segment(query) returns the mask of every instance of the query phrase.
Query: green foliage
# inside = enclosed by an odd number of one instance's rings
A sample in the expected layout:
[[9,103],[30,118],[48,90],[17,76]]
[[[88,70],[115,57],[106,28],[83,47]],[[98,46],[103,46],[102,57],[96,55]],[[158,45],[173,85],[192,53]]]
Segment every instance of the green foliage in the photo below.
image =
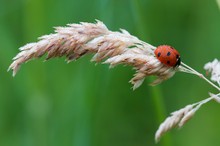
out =
[[[13,57],[18,53],[18,48],[26,43],[36,41],[39,36],[53,32],[52,26],[63,26],[68,23],[93,22],[98,19],[104,22],[110,30],[126,29],[132,34],[153,45],[168,44],[174,46],[181,54],[182,60],[194,68],[202,72],[203,64],[215,58],[219,59],[220,13],[216,1],[187,0],[183,1],[169,0],[165,1],[145,0],[50,0],[16,0],[12,2],[7,0],[0,0],[0,80],[0,145],[7,146],[100,146],[139,146],[154,145],[154,134],[160,123],[169,113],[197,100],[205,98],[211,87],[198,78],[182,73],[177,74],[171,79],[155,87],[148,86],[149,80],[137,90],[132,92],[131,85],[127,83],[132,76],[133,72],[130,67],[119,66],[109,71],[108,65],[89,63],[91,55],[66,65],[63,58],[43,62],[43,59],[32,61],[22,66],[22,68],[14,78],[6,71]],[[182,130],[172,131],[170,135],[164,136],[158,146],[171,146],[175,145],[182,146],[190,145],[197,146],[218,145],[219,129],[219,105],[213,104],[203,109]]]

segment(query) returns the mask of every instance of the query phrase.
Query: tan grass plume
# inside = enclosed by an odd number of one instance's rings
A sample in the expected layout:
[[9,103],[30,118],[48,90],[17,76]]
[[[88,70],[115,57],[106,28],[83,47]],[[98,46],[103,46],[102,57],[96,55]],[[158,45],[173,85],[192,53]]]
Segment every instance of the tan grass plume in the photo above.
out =
[[154,53],[155,47],[138,39],[138,38],[134,36],[129,34],[126,30],[121,29],[121,32],[110,31],[101,21],[97,21],[97,23],[87,23],[83,22],[79,24],[68,24],[67,27],[55,27],[55,33],[53,34],[47,35],[40,37],[38,42],[28,44],[24,46],[19,49],[21,52],[17,54],[18,55],[13,58],[14,62],[10,65],[9,70],[12,69],[13,71],[13,75],[15,75],[19,69],[20,65],[34,58],[38,58],[47,53],[46,61],[51,58],[65,56],[68,62],[79,58],[84,55],[89,54],[95,54],[92,59],[92,61],[99,62],[109,63],[111,68],[112,67],[118,64],[132,65],[136,70],[136,73],[130,82],[134,85],[133,88],[135,89],[141,85],[145,77],[153,75],[159,77],[151,84],[155,85],[173,76],[176,70],[163,64],[155,57]]

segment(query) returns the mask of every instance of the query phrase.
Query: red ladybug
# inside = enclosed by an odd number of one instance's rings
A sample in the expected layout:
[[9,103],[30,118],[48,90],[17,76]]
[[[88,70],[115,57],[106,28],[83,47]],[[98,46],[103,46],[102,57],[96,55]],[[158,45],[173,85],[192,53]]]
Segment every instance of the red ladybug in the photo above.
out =
[[168,66],[173,67],[178,67],[181,63],[180,55],[179,52],[172,47],[167,45],[160,45],[162,46],[158,46],[154,52],[155,55],[160,62]]

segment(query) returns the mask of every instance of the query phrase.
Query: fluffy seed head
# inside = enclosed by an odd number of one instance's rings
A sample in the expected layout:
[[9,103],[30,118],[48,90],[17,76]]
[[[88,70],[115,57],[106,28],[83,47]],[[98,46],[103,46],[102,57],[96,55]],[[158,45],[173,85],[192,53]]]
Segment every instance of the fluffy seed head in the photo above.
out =
[[108,63],[112,67],[118,64],[123,64],[133,66],[136,71],[136,73],[130,82],[134,85],[134,89],[140,86],[144,80],[145,77],[153,75],[159,77],[151,84],[154,85],[158,84],[174,75],[176,69],[165,65],[156,58],[154,53],[155,47],[138,39],[138,38],[129,34],[126,30],[121,30],[120,32],[116,32],[110,31],[102,22],[98,21],[95,23],[85,23],[85,22],[78,24],[68,24],[67,27],[55,27],[55,34],[45,35],[39,38],[39,41],[34,43],[30,43],[20,48],[20,52],[13,59],[13,63],[9,66],[9,70],[12,69],[13,71],[13,75],[15,75],[19,69],[20,65],[34,58],[38,58],[47,53],[46,59],[57,57],[65,56],[68,61],[75,60],[86,54],[94,54],[92,61],[99,62],[104,61],[104,63]]
[[220,61],[217,59],[215,59],[211,62],[209,62],[205,64],[204,69],[208,72],[206,73],[211,73],[211,80],[218,83],[219,87],[220,85]]

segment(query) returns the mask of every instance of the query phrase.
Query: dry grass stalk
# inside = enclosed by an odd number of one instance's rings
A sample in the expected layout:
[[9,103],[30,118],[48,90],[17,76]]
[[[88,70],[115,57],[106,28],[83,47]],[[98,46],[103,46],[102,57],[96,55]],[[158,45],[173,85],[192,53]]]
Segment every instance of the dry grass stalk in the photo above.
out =
[[[186,122],[192,118],[198,109],[204,104],[212,100],[217,101],[215,102],[220,103],[220,93],[216,94],[209,93],[210,97],[203,100],[199,102],[192,104],[188,105],[181,109],[170,114],[172,115],[170,116],[164,120],[165,121],[161,123],[155,135],[155,141],[158,142],[162,136],[162,135],[173,128],[178,127],[182,127]],[[220,62],[216,59],[213,60],[213,61],[206,64],[205,63],[204,69],[208,72],[206,73],[211,73],[211,80],[218,83],[219,86],[216,85],[204,77],[203,75],[187,65],[183,63],[182,62],[182,66],[179,67],[179,70],[183,72],[194,74],[200,77],[206,81],[211,85],[220,91],[219,85],[220,87]]]
[[[210,97],[206,99],[196,103],[189,105],[188,104],[185,108],[181,109],[178,111],[171,114],[171,117],[168,117],[159,127],[155,135],[155,141],[158,142],[163,134],[170,130],[178,125],[178,127],[182,127],[187,121],[191,119],[199,108],[204,104],[210,101],[210,100],[214,100],[219,103],[220,103],[220,99],[219,97],[220,93],[215,95],[210,93]],[[220,79],[220,64],[218,60],[216,58],[214,61],[206,64],[204,68],[209,72],[211,72],[211,79],[216,82],[218,82]],[[182,64],[179,68],[180,71],[187,73],[193,74],[198,76],[207,82],[219,91],[220,91],[220,87],[216,85],[209,80],[202,74],[198,72],[189,66],[183,63]],[[183,114],[180,112],[184,110],[185,111],[184,114]],[[172,120],[167,120],[167,119],[171,119]],[[214,79],[214,80],[212,79],[213,77]],[[191,108],[191,109],[189,108],[190,106]]]
[[47,60],[51,58],[65,56],[69,62],[70,61],[75,60],[86,54],[94,53],[95,54],[91,61],[100,62],[104,60],[104,63],[109,63],[111,67],[120,64],[131,65],[136,69],[136,73],[130,82],[134,85],[133,88],[135,89],[141,85],[144,80],[146,76],[150,76],[153,75],[158,77],[152,85],[158,84],[174,75],[176,69],[167,66],[158,61],[154,55],[155,47],[138,39],[137,37],[131,35],[125,30],[121,30],[121,32],[115,32],[108,30],[106,26],[102,22],[98,21],[95,23],[90,23],[70,24],[65,27],[57,27],[54,34],[47,35],[40,37],[38,42],[28,44],[20,48],[20,52],[13,58],[14,62],[10,65],[9,70],[12,69],[15,76],[21,64],[25,63],[33,58],[38,58],[47,53]]
[[218,103],[220,103],[220,93],[218,94],[209,93],[209,95],[213,97],[213,101],[214,100]]
[[163,121],[160,125],[155,135],[155,141],[158,142],[162,136],[164,134],[173,128],[178,127],[180,128],[187,123],[187,121],[191,119],[199,108],[204,104],[212,100],[216,101],[216,102],[220,103],[220,99],[219,96],[220,94],[215,95],[210,93],[210,97],[206,99],[196,103],[188,105],[181,109],[170,114],[172,115],[170,116]]

